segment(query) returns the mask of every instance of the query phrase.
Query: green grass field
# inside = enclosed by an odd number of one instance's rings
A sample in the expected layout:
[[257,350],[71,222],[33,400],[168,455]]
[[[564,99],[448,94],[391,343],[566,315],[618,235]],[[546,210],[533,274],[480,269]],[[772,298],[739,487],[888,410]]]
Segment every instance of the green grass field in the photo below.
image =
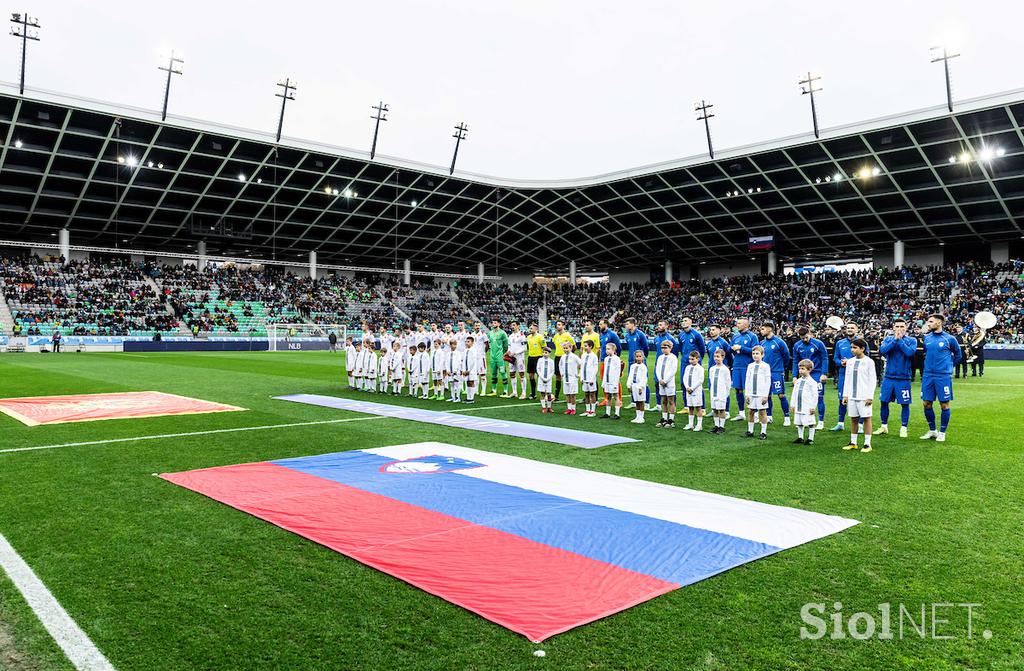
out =
[[[0,453],[0,530],[117,669],[732,669],[1024,669],[1024,440],[1024,365],[990,363],[985,378],[958,383],[948,443],[917,441],[925,427],[919,402],[913,408],[910,439],[877,437],[873,454],[841,452],[849,434],[819,432],[815,446],[791,446],[794,430],[773,424],[767,444],[741,438],[742,424],[729,422],[724,438],[636,425],[601,421],[540,414],[536,406],[497,397],[480,400],[473,414],[629,435],[643,441],[591,450],[386,418],[353,422]],[[844,532],[743,566],[553,638],[539,646],[478,616],[286,531],[152,476],[159,473],[426,440],[445,442],[858,519],[863,523]],[[246,407],[244,412],[27,427],[0,415],[0,449],[356,417],[354,413],[277,401],[271,395],[301,392],[346,395],[341,354],[309,353],[251,353],[7,355],[0,357],[0,397],[153,389]],[[907,628],[903,640],[800,640],[800,609],[806,602],[843,602],[846,617],[860,610],[878,615],[878,603],[903,603],[918,613],[923,602],[974,603],[973,638],[968,639],[965,609],[946,609],[936,632],[950,640],[922,639]],[[0,669],[72,669],[9,581],[0,576]],[[386,401],[451,411],[451,404],[388,397]],[[829,421],[835,422],[835,390],[829,388]]]

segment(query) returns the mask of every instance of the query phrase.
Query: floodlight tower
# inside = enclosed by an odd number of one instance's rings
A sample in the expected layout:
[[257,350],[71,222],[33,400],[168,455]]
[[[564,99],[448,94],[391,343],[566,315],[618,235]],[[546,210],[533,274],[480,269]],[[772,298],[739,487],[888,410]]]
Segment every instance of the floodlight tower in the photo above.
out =
[[164,98],[163,102],[161,120],[166,121],[172,75],[176,74],[181,76],[182,70],[177,66],[184,63],[184,60],[175,56],[175,52],[171,50],[167,66],[158,66],[158,70],[167,72]]
[[[12,13],[10,22],[15,25],[11,29],[10,34],[15,37],[21,39],[22,43],[21,64],[19,86],[19,95],[24,95],[27,51],[27,43],[29,40],[34,41],[39,41],[38,30],[40,26],[38,19],[30,17],[27,13],[23,15],[19,13]],[[30,29],[36,29],[34,32]]]
[[387,120],[386,115],[389,110],[389,106],[382,101],[376,106],[372,106],[371,109],[375,110],[375,115],[370,118],[375,120],[375,128],[371,150],[370,159],[374,160],[377,143],[380,122]]
[[814,93],[822,90],[820,86],[816,88],[815,82],[820,81],[822,76],[813,76],[809,70],[806,76],[807,78],[800,81],[801,91],[802,95],[810,95],[810,101],[814,134],[816,138],[820,137],[815,101]]
[[[947,104],[948,111],[952,114],[953,108],[953,103],[951,89],[951,82],[950,75],[949,60],[960,56],[960,53],[949,53],[945,46],[937,46],[931,48],[931,53],[936,54],[931,60],[932,63],[943,62],[944,70]],[[937,55],[939,50],[941,50],[941,56]]]
[[282,101],[278,127],[277,126],[276,140],[279,144],[281,138],[285,108],[287,101],[295,99],[292,91],[295,91],[298,87],[288,78],[282,82],[278,82],[277,86],[282,88],[282,92],[275,94],[275,97],[280,97]]
[[699,103],[695,103],[694,108],[697,113],[696,120],[704,122],[706,133],[709,155],[710,159],[714,159],[714,154],[709,124],[709,119],[716,115],[709,111],[714,105],[702,99]]
[[456,163],[460,142],[466,138],[466,134],[468,130],[468,126],[463,122],[459,122],[461,123],[454,127],[456,132],[451,136],[456,139],[455,147],[452,161],[450,169],[450,174],[453,174]]

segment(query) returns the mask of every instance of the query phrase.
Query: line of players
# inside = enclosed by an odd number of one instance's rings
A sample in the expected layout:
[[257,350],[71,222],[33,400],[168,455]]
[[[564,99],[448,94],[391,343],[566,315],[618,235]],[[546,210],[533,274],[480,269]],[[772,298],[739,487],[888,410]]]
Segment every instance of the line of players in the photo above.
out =
[[[564,383],[568,415],[574,415],[581,386],[585,408],[582,416],[596,417],[598,385],[604,393],[605,418],[620,417],[622,364],[618,351],[628,348],[630,364],[625,383],[637,413],[632,423],[642,423],[649,403],[646,336],[628,319],[624,335],[627,348],[602,319],[600,335],[589,324],[581,338],[582,354],[575,355],[575,341],[560,322],[553,339],[556,356],[533,324],[528,336],[512,321],[510,336],[496,322],[486,334],[479,323],[471,334],[462,323],[457,333],[448,325],[431,340],[415,334],[381,343],[384,354],[378,359],[373,350],[347,343],[349,378],[359,390],[398,393],[408,380],[410,395],[441,400],[473,402],[477,392],[485,393],[489,371],[495,394],[500,373],[503,385],[511,381],[511,391],[500,395],[514,398],[518,381],[522,389],[519,398],[526,398],[526,370],[541,396],[541,411],[550,413]],[[758,423],[762,440],[772,419],[774,396],[778,398],[788,427],[792,418],[799,431],[795,442],[813,442],[814,430],[823,428],[828,349],[804,326],[791,352],[770,323],[760,325],[761,339],[751,332],[749,320],[740,318],[730,342],[725,340],[718,326],[710,326],[707,341],[686,318],[676,340],[661,323],[654,341],[658,353],[654,372],[656,403],[663,412],[659,427],[674,427],[676,374],[679,369],[689,420],[685,430],[703,430],[705,381],[710,397],[715,433],[724,433],[733,389],[740,413],[731,420],[742,421],[746,405],[747,435],[752,436]],[[834,357],[838,372],[839,420],[831,431],[843,431],[848,410],[853,424],[849,449],[856,449],[858,434],[864,433],[864,451],[871,451],[871,412],[878,383],[866,342],[857,336],[857,324],[847,323],[844,338],[836,342]],[[929,431],[920,438],[944,441],[949,421],[953,370],[963,355],[955,337],[943,331],[944,317],[937,314],[929,316],[924,329],[925,363],[921,394]],[[873,435],[888,433],[889,403],[901,405],[900,437],[907,437],[911,398],[911,373],[917,340],[907,335],[907,322],[898,318],[879,348],[886,364],[881,386],[881,424]],[[785,374],[792,367],[792,396],[786,397]],[[937,428],[933,401],[941,403],[941,421]],[[706,375],[702,362],[705,351],[711,356]],[[510,380],[506,373],[505,361],[513,367]],[[687,359],[683,368],[674,352]]]

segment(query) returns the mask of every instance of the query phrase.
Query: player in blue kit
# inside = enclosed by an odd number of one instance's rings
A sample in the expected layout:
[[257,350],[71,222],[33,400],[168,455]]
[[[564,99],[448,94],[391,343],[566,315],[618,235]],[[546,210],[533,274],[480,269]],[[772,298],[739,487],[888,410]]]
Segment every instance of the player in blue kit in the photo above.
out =
[[[838,373],[838,382],[837,387],[839,400],[842,400],[842,392],[844,385],[846,364],[847,360],[853,357],[851,342],[859,337],[859,329],[856,323],[846,322],[844,329],[845,337],[836,342],[834,354],[834,360]],[[839,406],[838,423],[829,430],[835,432],[844,430],[847,407],[840,402]],[[865,351],[866,356],[870,354],[870,349]]]
[[758,346],[759,342],[757,336],[749,330],[750,322],[748,318],[738,318],[736,322],[737,333],[733,335],[729,345],[733,353],[732,380],[732,386],[736,391],[736,396],[739,412],[731,421],[741,421],[744,417],[744,390],[747,368],[753,361],[751,354],[754,347]]
[[[924,370],[922,375],[921,392],[925,417],[930,430],[921,436],[921,440],[934,439],[938,442],[944,442],[951,414],[950,403],[953,398],[952,387],[952,375],[955,367],[963,356],[960,346],[955,337],[943,330],[945,318],[940,314],[931,314],[925,324],[923,340],[925,352]],[[941,416],[939,427],[936,432],[936,419],[933,404],[936,399],[940,402]]]
[[911,375],[913,360],[916,349],[916,339],[907,335],[907,322],[899,317],[893,324],[893,334],[885,337],[879,348],[879,352],[886,359],[880,394],[880,426],[874,433],[879,435],[888,433],[889,404],[896,401],[901,407],[901,421],[900,438],[907,438],[910,414],[911,392]]
[[818,412],[817,429],[824,429],[825,400],[824,389],[827,378],[828,355],[826,346],[820,339],[814,338],[811,331],[808,327],[802,326],[797,329],[798,341],[794,344],[792,354],[793,381],[794,385],[799,377],[798,365],[801,360],[808,360],[812,362],[813,368],[810,376],[813,381],[817,383],[818,393],[818,399],[817,408]]
[[762,338],[760,343],[764,350],[764,360],[771,367],[771,390],[768,400],[768,407],[767,414],[769,423],[772,423],[773,405],[772,396],[777,396],[784,414],[784,426],[790,426],[789,404],[786,394],[784,381],[786,372],[790,364],[790,351],[788,345],[774,333],[774,323],[766,322],[761,325],[760,330]]

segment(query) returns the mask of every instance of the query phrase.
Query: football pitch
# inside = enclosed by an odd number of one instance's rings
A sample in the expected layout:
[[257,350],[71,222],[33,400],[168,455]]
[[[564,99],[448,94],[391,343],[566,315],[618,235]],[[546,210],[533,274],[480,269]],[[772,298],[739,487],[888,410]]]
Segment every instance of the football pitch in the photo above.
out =
[[[30,426],[0,414],[0,531],[117,669],[773,669],[1024,669],[1024,377],[1024,365],[990,361],[984,379],[957,380],[948,442],[918,441],[926,427],[915,391],[909,439],[898,439],[899,406],[893,406],[889,436],[875,437],[873,454],[842,452],[850,434],[818,431],[814,446],[792,445],[796,430],[772,424],[766,443],[741,437],[746,424],[729,422],[725,437],[687,432],[654,428],[655,412],[644,426],[630,425],[631,408],[619,422],[541,414],[535,402],[486,397],[469,406],[345,391],[343,355],[324,352],[13,355],[0,357],[0,398],[156,390],[240,407],[246,411]],[[861,525],[734,569],[536,644],[475,614],[271,524],[159,479],[154,474],[426,441],[436,441],[860,520]],[[589,449],[271,399],[285,394],[322,394],[627,436],[640,441]],[[0,669],[73,669],[10,581],[0,572]],[[830,617],[865,612],[881,623],[881,604],[891,604],[891,638],[837,638]],[[816,639],[801,638],[801,610],[808,603],[825,604],[826,635]],[[835,387],[828,387],[826,427],[836,423]],[[921,631],[897,616],[901,603]]]

